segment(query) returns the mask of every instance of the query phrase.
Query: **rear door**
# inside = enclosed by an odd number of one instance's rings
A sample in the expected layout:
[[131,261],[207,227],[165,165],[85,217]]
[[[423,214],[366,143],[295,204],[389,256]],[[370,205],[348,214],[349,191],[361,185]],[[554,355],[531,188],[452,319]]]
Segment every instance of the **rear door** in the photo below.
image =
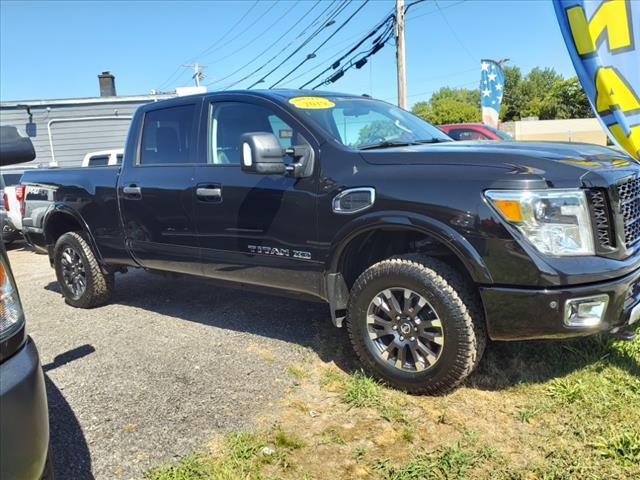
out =
[[140,265],[148,268],[186,273],[200,273],[199,256],[193,208],[193,174],[196,161],[197,122],[201,103],[193,100],[146,110],[142,119],[142,128],[137,137],[137,148],[123,170],[119,181],[118,194],[126,242],[133,256]]
[[[320,283],[319,279],[323,264],[317,261],[316,201],[318,184],[317,167],[312,177],[298,179],[283,175],[246,174],[240,170],[240,135],[250,132],[269,132],[275,134],[284,148],[306,142],[318,151],[310,134],[283,109],[263,99],[242,96],[237,99],[205,101],[202,111],[202,131],[207,134],[200,140],[200,155],[202,160],[195,169],[196,188],[195,203],[195,215],[200,242],[203,274],[210,277],[316,294]],[[286,163],[292,161],[285,156]]]

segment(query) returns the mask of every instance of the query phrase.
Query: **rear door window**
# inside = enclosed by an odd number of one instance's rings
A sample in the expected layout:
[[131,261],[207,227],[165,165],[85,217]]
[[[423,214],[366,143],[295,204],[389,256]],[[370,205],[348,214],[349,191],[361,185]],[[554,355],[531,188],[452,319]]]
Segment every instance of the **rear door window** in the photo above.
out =
[[100,156],[95,156],[90,158],[89,161],[89,166],[93,167],[98,166],[107,166],[109,161],[109,156],[107,155],[102,155]]
[[189,104],[149,111],[145,114],[139,158],[139,164],[146,165],[186,164],[193,163],[195,156],[195,140],[194,123],[195,105]]

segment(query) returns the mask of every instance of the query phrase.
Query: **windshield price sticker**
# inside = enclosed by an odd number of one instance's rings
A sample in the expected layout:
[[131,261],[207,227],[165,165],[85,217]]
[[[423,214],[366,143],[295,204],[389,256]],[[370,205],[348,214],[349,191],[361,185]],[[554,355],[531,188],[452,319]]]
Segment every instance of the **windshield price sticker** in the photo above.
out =
[[305,109],[325,109],[332,108],[336,105],[331,101],[322,97],[316,97],[306,96],[304,97],[295,97],[290,99],[289,102],[290,103],[298,108]]

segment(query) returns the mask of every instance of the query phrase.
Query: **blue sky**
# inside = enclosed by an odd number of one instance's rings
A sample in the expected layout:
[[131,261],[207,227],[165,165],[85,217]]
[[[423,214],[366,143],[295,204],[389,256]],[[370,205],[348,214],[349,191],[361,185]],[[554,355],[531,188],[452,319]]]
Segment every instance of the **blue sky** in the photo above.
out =
[[[246,63],[281,36],[281,41],[252,65],[261,65],[300,33],[329,3],[324,0],[305,16],[316,0],[288,1],[220,1],[58,2],[2,1],[0,5],[0,97],[2,101],[96,96],[98,92],[97,74],[105,70],[115,73],[118,95],[143,94],[162,86],[164,90],[192,84],[189,72],[181,64],[196,61],[207,64],[205,84],[224,77]],[[408,104],[428,99],[432,92],[443,86],[474,88],[479,81],[480,58],[508,58],[525,72],[535,66],[552,67],[565,76],[575,75],[550,0],[462,0],[441,1],[427,0],[411,8],[406,24]],[[329,89],[359,94],[367,93],[379,98],[395,100],[396,91],[394,46],[388,45],[361,69],[350,71]],[[393,0],[371,0],[354,18],[319,51],[316,58],[299,68],[300,73],[331,62],[339,51],[353,44],[391,11],[394,5]],[[275,81],[330,35],[361,3],[354,0],[336,20],[336,24],[326,29],[294,58],[267,79]],[[320,68],[285,86],[296,87],[322,69]],[[228,80],[239,78],[252,69],[248,67]],[[226,85],[226,81],[212,85],[210,89]],[[245,80],[239,87],[246,87],[251,83]],[[236,22],[238,26],[223,37]],[[287,51],[291,52],[304,36]]]

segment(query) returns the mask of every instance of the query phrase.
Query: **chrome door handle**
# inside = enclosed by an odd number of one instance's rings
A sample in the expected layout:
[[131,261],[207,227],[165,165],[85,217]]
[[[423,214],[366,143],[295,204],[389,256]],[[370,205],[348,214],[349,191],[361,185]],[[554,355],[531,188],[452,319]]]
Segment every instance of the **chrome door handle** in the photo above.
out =
[[210,188],[200,187],[202,188],[197,188],[196,192],[197,196],[201,197],[214,198],[220,198],[222,195],[222,189],[220,188]]
[[142,193],[141,188],[133,184],[133,185],[124,186],[122,190],[124,195],[132,197],[138,197],[138,198],[142,196]]

